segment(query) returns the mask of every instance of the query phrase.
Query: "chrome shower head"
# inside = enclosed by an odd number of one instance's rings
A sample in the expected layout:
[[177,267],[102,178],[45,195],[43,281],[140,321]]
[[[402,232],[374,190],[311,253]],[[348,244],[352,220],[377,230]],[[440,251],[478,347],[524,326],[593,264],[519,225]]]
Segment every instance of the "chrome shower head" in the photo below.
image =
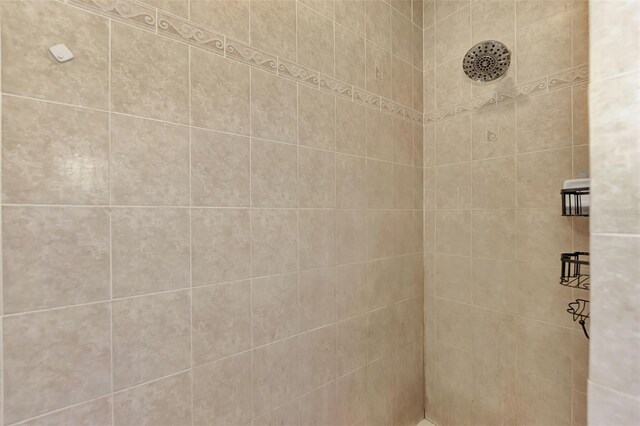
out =
[[511,52],[503,43],[493,40],[487,40],[479,43],[472,47],[466,54],[463,60],[463,68],[466,75],[471,79],[478,82],[489,82],[498,79],[506,73],[510,64],[511,56]]

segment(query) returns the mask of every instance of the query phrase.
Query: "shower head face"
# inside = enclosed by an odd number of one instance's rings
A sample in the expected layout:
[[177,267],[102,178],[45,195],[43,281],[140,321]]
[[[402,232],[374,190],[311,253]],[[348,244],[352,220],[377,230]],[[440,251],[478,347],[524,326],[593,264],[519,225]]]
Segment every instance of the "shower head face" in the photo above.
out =
[[463,68],[466,75],[471,79],[477,82],[488,82],[493,81],[503,76],[507,71],[509,67],[511,58],[511,52],[503,43],[493,40],[486,40],[475,45],[467,52],[463,60]]

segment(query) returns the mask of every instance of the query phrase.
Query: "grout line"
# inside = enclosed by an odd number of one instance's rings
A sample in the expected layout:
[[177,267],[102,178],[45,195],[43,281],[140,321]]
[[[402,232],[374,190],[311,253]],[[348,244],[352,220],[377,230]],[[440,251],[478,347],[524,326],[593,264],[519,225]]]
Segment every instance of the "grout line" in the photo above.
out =
[[189,207],[188,211],[189,221],[189,288],[188,292],[189,302],[189,306],[190,336],[189,334],[190,352],[189,356],[190,362],[190,387],[191,425],[193,426],[195,417],[194,406],[194,379],[195,381],[194,370],[193,341],[193,210],[192,206],[193,202],[192,177],[193,145],[193,126],[190,125],[193,123],[192,108],[192,81],[191,76],[192,52],[192,48],[188,47],[188,85],[189,89],[188,100],[189,128]]
[[113,262],[113,212],[111,208],[112,202],[112,118],[111,110],[112,108],[112,74],[111,70],[112,66],[112,20],[108,18],[108,110],[108,157],[107,164],[108,188],[109,206],[108,210],[109,222],[109,297],[110,332],[111,390],[111,423],[115,426],[115,400],[113,397],[115,385],[115,371],[113,325]]

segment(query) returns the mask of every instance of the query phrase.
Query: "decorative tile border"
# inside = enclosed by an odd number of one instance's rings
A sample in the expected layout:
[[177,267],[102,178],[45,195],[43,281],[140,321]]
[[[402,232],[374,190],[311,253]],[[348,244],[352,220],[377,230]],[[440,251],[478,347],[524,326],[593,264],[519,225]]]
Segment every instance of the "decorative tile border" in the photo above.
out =
[[381,108],[381,97],[372,93],[368,92],[362,89],[355,87],[353,89],[353,100],[357,102],[362,103],[367,106],[372,107],[378,110],[382,109]]
[[86,10],[90,11],[118,20],[135,25],[144,29],[156,32],[156,9],[148,5],[130,0],[68,0],[69,4],[75,5]]
[[587,65],[577,68],[566,70],[556,74],[550,75],[548,78],[548,86],[549,90],[552,90],[565,87],[587,82],[589,77],[589,69]]
[[428,124],[440,121],[458,115],[462,115],[495,107],[496,106],[511,103],[529,97],[545,93],[552,90],[588,82],[589,71],[587,65],[583,65],[578,67],[570,69],[538,79],[534,81],[515,86],[504,88],[497,87],[497,91],[488,96],[479,97],[453,107],[447,107],[432,111],[429,111],[424,114],[424,123]]
[[291,62],[290,62],[277,57],[278,65],[277,67],[278,75],[303,83],[316,87],[318,87],[319,81],[319,73],[300,66]]
[[241,42],[200,25],[135,0],[66,0],[66,2],[86,10],[154,32],[161,36],[167,37],[249,65],[301,83],[306,84],[389,114],[420,124],[426,120],[422,112],[416,111],[409,107],[379,96],[322,74],[316,71],[257,49]]
[[495,106],[497,102],[497,95],[495,92],[490,96],[477,97],[465,103],[456,105],[455,108],[455,115],[461,115],[491,108]]
[[158,33],[177,40],[186,42],[197,47],[201,48],[220,55],[224,55],[225,47],[224,36],[220,35],[216,33],[194,25],[183,19],[159,11],[157,22]]
[[348,99],[352,99],[353,93],[353,88],[352,86],[334,79],[323,74],[319,74],[319,88],[322,90],[328,91],[340,96],[344,97]]
[[538,80],[507,89],[498,89],[497,96],[497,104],[503,104],[516,101],[524,97],[533,96],[538,94],[547,92],[547,76]]
[[227,37],[225,47],[226,57],[237,60],[267,71],[275,73],[277,72],[277,57],[258,50],[236,40],[231,39]]

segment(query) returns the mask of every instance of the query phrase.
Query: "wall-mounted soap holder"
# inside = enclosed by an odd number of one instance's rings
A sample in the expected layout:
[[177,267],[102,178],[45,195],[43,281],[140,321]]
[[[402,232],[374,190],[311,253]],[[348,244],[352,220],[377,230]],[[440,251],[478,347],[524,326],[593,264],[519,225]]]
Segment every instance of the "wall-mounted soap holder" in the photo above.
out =
[[559,284],[564,286],[585,290],[590,290],[589,269],[589,252],[574,252],[570,253],[561,253],[561,274]]
[[583,179],[573,179],[564,181],[563,188],[561,191],[562,201],[562,216],[589,216],[590,206],[590,194],[589,181],[588,177]]
[[584,299],[576,299],[575,301],[568,304],[567,312],[571,314],[574,322],[578,321],[581,326],[586,337],[589,339],[589,335],[586,326],[586,322],[589,318],[589,301]]

